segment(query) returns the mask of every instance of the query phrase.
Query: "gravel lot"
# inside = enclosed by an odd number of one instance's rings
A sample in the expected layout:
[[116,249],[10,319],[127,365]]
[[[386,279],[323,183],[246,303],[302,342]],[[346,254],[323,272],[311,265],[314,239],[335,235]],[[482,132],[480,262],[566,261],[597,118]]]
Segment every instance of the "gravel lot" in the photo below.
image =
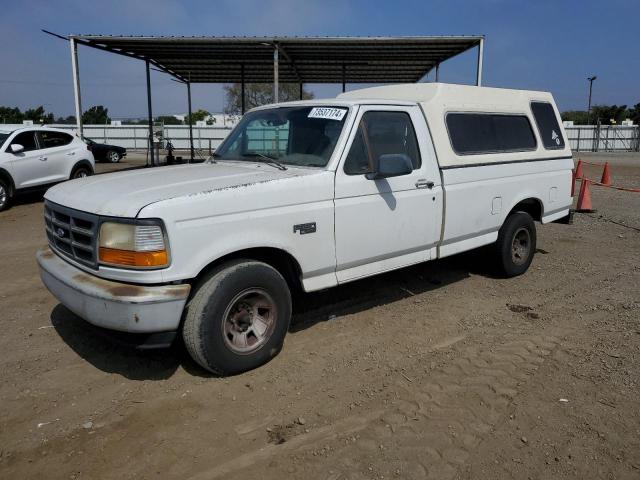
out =
[[[296,297],[295,320],[282,353],[264,368],[231,378],[213,378],[194,364],[179,344],[170,350],[141,353],[105,341],[61,305],[41,285],[34,256],[44,241],[41,195],[27,196],[0,216],[2,274],[0,288],[0,478],[127,479],[131,478],[228,479],[304,479],[435,478],[489,479],[640,478],[640,194],[594,187],[591,194],[597,213],[576,215],[574,225],[538,225],[538,252],[527,275],[508,280],[494,278],[482,251],[420,265],[324,292]],[[590,162],[611,161],[614,184],[640,188],[640,154],[579,155]],[[601,167],[586,166],[586,175],[599,180]],[[133,154],[116,168],[142,163]],[[100,164],[101,172],[115,167]]]

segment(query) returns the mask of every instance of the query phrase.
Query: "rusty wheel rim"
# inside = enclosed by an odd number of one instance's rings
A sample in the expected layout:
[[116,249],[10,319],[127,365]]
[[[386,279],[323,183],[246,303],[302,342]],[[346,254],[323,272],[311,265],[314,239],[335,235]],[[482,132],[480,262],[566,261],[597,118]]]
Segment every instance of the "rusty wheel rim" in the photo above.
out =
[[531,237],[528,229],[521,227],[514,234],[512,245],[512,260],[515,265],[522,265],[527,261],[530,254],[531,244]]
[[234,297],[227,307],[222,319],[223,325],[224,340],[227,347],[235,353],[244,355],[253,353],[261,348],[268,341],[272,334],[276,323],[277,309],[272,297],[265,290],[258,288],[253,288],[242,291]]

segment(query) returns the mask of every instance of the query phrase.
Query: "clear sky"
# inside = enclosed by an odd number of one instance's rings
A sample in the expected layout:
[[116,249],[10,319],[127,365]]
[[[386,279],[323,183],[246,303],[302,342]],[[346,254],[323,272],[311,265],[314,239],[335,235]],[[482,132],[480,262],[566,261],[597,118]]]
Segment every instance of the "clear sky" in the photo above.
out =
[[[137,0],[0,0],[0,105],[26,108],[41,105],[58,115],[73,114],[73,93],[68,43],[41,33],[42,28],[63,34],[76,33],[127,35],[312,35],[486,35],[483,84],[489,86],[547,90],[554,94],[561,110],[586,109],[588,85],[587,76],[598,75],[594,88],[594,104],[634,104],[640,102],[640,52],[638,40],[640,0],[519,0],[352,0],[211,0],[207,1]],[[80,71],[82,82],[83,108],[103,103],[114,118],[145,116],[146,107],[144,63],[80,46]],[[186,90],[162,73],[152,72],[154,114],[183,113],[186,109]],[[467,52],[441,65],[441,82],[473,83],[475,68],[475,52]],[[196,85],[192,88],[194,109],[201,108],[214,112],[222,110],[224,101],[221,87],[216,85]],[[310,88],[320,97],[332,97],[339,92],[339,85],[314,86]]]

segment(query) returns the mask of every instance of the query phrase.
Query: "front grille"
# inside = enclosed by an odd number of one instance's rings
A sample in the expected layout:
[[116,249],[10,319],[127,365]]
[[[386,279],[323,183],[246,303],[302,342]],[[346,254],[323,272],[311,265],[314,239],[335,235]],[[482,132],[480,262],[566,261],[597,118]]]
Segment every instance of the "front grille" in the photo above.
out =
[[45,201],[44,211],[45,227],[50,247],[61,254],[92,268],[97,269],[97,242],[99,223],[98,215],[88,213],[65,207]]

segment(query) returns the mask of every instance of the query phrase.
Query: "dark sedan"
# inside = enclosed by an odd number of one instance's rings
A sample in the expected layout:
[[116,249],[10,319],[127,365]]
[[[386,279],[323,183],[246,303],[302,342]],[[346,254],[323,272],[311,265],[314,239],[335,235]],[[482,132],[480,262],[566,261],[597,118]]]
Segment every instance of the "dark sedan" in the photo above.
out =
[[96,161],[107,161],[113,163],[118,163],[121,159],[127,155],[126,148],[118,146],[98,143],[86,137],[85,140]]

